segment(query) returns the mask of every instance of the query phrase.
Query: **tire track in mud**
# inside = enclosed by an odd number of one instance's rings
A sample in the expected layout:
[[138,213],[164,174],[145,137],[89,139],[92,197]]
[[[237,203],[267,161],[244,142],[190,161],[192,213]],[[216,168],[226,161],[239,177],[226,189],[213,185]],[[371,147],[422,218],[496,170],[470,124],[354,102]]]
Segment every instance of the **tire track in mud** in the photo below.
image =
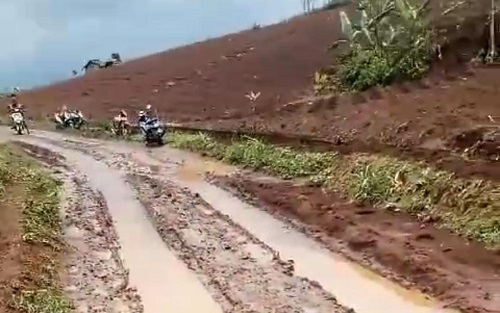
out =
[[22,148],[30,155],[52,169],[55,176],[63,182],[63,189],[61,211],[62,211],[64,236],[68,249],[64,263],[62,278],[65,292],[74,305],[74,312],[139,313],[144,312],[141,300],[135,289],[129,287],[128,271],[125,267],[119,254],[120,245],[103,195],[89,186],[85,175],[71,169],[63,156],[48,149],[20,141],[13,142]]
[[226,218],[221,215],[202,200],[185,189],[182,189],[167,181],[162,182],[145,175],[129,175],[129,181],[137,190],[165,243],[178,252],[178,256],[196,272],[208,278],[208,285],[218,290],[232,306],[224,311],[229,312],[343,312],[347,310],[338,304],[333,296],[324,291],[319,284],[293,275],[293,262],[281,260],[275,252]]
[[[28,139],[26,141],[50,150],[63,154],[74,167],[86,173],[88,184],[103,193],[99,199],[108,204],[107,210],[108,214],[107,226],[115,226],[121,245],[120,254],[129,270],[130,276],[130,284],[136,286],[142,298],[144,309],[147,313],[158,312],[191,312],[201,309],[205,312],[222,312],[220,306],[216,303],[198,280],[194,274],[190,272],[182,261],[176,259],[173,253],[167,249],[156,230],[150,223],[144,209],[135,198],[135,193],[116,170],[109,168],[103,163],[81,153],[65,149],[58,145],[50,144],[41,141]],[[111,310],[104,309],[97,312],[107,312]]]
[[127,175],[128,181],[137,191],[138,197],[163,240],[190,269],[194,271],[225,312],[277,312],[281,313],[296,312],[310,313],[335,312],[353,312],[353,310],[341,306],[331,294],[327,292],[317,283],[294,275],[293,261],[284,261],[270,248],[224,215],[215,210],[198,196],[166,179],[155,177],[151,167],[131,160],[126,155],[100,149],[87,149],[81,145],[75,148],[72,144],[58,143],[69,148],[78,150],[106,163],[111,167],[120,170]]
[[[202,211],[214,212],[217,218],[224,220],[252,238],[256,244],[260,244],[257,237],[266,242],[259,247],[265,250],[271,246],[297,262],[297,272],[300,276],[316,280],[322,284],[311,282],[323,291],[328,290],[327,300],[334,294],[345,304],[354,306],[361,312],[383,312],[389,308],[411,312],[455,312],[443,308],[440,303],[424,300],[424,296],[419,294],[406,294],[404,290],[390,283],[386,284],[384,278],[379,282],[374,282],[357,272],[356,268],[340,260],[336,260],[334,256],[316,249],[314,245],[310,245],[307,237],[302,237],[286,230],[287,226],[279,226],[275,223],[253,211],[246,217],[256,222],[261,218],[264,227],[272,227],[266,232],[261,227],[240,219],[244,216],[233,209],[217,206],[216,197],[225,197],[224,193],[205,187],[186,185],[175,177],[179,167],[183,162],[178,160],[189,160],[190,156],[171,150],[167,158],[157,158],[142,149],[137,150],[128,145],[108,145],[104,142],[100,145],[88,145],[84,142],[76,143],[65,143],[58,144],[82,152],[102,161],[112,168],[119,169],[124,175],[144,176],[139,184],[143,189],[146,183],[150,184],[149,188],[138,192],[143,193],[158,189],[145,199],[141,199],[150,212],[150,217],[158,230],[160,225],[156,224],[159,218],[170,225],[174,223],[183,224],[175,219],[166,219],[162,211],[172,214],[172,208],[164,208],[168,202],[163,198],[158,205],[154,200],[166,195],[179,205],[177,200],[186,198],[185,202],[190,202],[180,213],[189,223],[191,216],[184,213],[201,203]],[[175,232],[167,238],[167,245],[176,244],[181,248],[171,248],[177,252],[178,258],[186,262],[217,300],[227,301],[227,291],[234,292],[228,284],[221,286],[230,288],[221,291],[220,286],[213,282],[211,270],[207,260],[197,260],[196,250],[192,250],[200,241],[186,243],[182,233]],[[220,205],[240,207],[238,203],[225,199]],[[290,268],[290,263],[280,261],[278,256],[277,264],[283,269]],[[364,297],[359,297],[358,290],[372,291]],[[204,216],[202,221],[213,224],[213,220]],[[199,234],[210,233],[210,230],[200,228]],[[298,312],[311,312],[310,310],[299,308]],[[342,312],[351,310],[339,305]],[[228,312],[239,312],[243,309],[237,309]],[[198,230],[184,225],[181,227]],[[222,225],[223,228],[232,229],[226,225]],[[215,204],[212,208],[208,203]],[[257,254],[257,259],[263,255]]]
[[74,176],[71,179],[66,178],[65,187],[67,194],[67,202],[64,208],[65,220],[64,225],[67,242],[73,246],[72,252],[67,261],[67,285],[65,289],[73,300],[78,312],[140,313],[143,309],[140,298],[135,290],[128,285],[128,271],[124,266],[119,254],[120,245],[110,216],[103,195],[87,186],[86,178]]

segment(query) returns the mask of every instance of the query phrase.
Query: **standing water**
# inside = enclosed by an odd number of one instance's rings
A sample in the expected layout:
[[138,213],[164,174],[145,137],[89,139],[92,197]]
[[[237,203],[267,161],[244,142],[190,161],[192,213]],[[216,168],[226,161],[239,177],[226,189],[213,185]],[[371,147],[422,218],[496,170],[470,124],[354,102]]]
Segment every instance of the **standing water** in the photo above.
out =
[[125,265],[129,270],[130,285],[136,288],[141,297],[145,313],[163,313],[167,312],[184,313],[200,312],[207,313],[222,313],[220,306],[215,302],[196,277],[167,247],[161,239],[146,215],[146,211],[136,198],[135,194],[123,180],[119,172],[114,171],[104,164],[95,160],[89,156],[40,142],[31,142],[64,155],[69,162],[76,164],[79,170],[87,176],[92,187],[102,192],[106,200],[109,211],[112,217],[121,246],[120,253]]
[[[245,203],[231,194],[203,180],[202,173],[215,168],[219,172],[225,170],[232,172],[234,168],[223,166],[216,167],[212,162],[201,161],[190,153],[184,154],[182,163],[177,159],[182,153],[175,149],[171,154],[169,148],[161,154],[176,158],[166,161],[183,165],[170,173],[171,179],[197,193],[214,208],[227,216],[278,252],[284,260],[293,260],[295,265],[295,274],[316,281],[326,290],[335,296],[340,303],[353,309],[358,313],[382,313],[393,312],[416,313],[448,313],[457,311],[445,309],[435,301],[430,300],[423,294],[418,291],[410,291],[374,273],[335,254],[324,248],[314,240],[299,232],[265,212],[251,205]],[[200,164],[207,164],[207,168],[201,168]],[[194,175],[194,171],[198,171],[198,175]]]

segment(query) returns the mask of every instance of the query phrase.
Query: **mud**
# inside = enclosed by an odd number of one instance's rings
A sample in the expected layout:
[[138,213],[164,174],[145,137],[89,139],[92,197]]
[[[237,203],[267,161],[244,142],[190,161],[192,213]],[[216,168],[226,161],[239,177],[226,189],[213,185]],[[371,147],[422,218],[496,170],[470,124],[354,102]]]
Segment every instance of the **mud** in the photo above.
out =
[[294,275],[293,261],[281,260],[275,252],[236,225],[191,193],[178,187],[171,183],[162,183],[143,176],[135,176],[131,180],[139,191],[140,197],[145,203],[166,244],[179,253],[179,257],[198,273],[205,276],[209,287],[220,294],[218,303],[224,303],[225,312],[344,312],[347,310],[338,304],[333,296],[327,293],[318,285]]
[[368,207],[361,207],[338,195],[332,194],[325,195],[320,189],[298,185],[288,182],[265,182],[239,176],[218,177],[210,179],[216,184],[238,195],[246,201],[264,208],[275,216],[292,224],[297,229],[315,238],[330,249],[391,279],[409,287],[415,287],[442,300],[450,306],[468,312],[497,312],[500,305],[500,297],[497,296],[500,289],[500,269],[499,252],[486,250],[481,245],[457,237],[443,230],[436,229],[430,222],[418,222],[403,214],[393,214]]
[[187,264],[198,276],[225,312],[347,312],[346,308],[338,304],[334,297],[315,282],[295,276],[293,262],[280,259],[279,254],[214,209],[197,195],[169,180],[159,179],[148,164],[135,163],[130,155],[120,153],[110,154],[104,150],[90,152],[93,156],[101,157],[107,154],[106,163],[127,173],[132,186],[137,190],[140,199],[167,246],[176,253],[178,258]]
[[[250,179],[243,174],[216,181],[219,186],[204,181],[204,171],[211,171],[219,175],[239,172],[236,168],[219,165],[191,154],[169,148],[145,149],[141,146],[84,139],[65,140],[63,135],[41,132],[21,140],[65,156],[64,164],[87,175],[89,187],[101,191],[121,245],[120,256],[129,272],[129,286],[137,288],[146,312],[151,308],[158,312],[166,307],[175,312],[189,312],[202,303],[212,312],[349,312],[348,306],[361,313],[394,311],[401,312],[448,312],[443,305],[461,309],[465,312],[493,313],[498,306],[499,269],[498,254],[486,251],[483,247],[432,227],[431,223],[417,222],[406,216],[394,216],[366,208],[357,207],[345,199],[325,196],[318,190],[270,179]],[[186,302],[184,308],[175,310],[172,302],[165,300],[160,308],[151,303],[161,297]],[[222,189],[229,186],[231,191],[257,206],[251,207]],[[436,296],[441,302],[426,297],[413,287],[421,289],[425,294]],[[394,284],[390,280],[396,281],[407,288]],[[195,293],[197,302],[191,301]],[[296,229],[316,239],[309,238]],[[50,152],[38,152],[39,156]],[[264,211],[274,214],[275,219]]]
[[137,313],[144,312],[140,298],[136,291],[129,284],[128,271],[125,267],[119,254],[120,244],[114,230],[113,223],[108,211],[104,197],[99,193],[90,188],[84,178],[75,176],[70,182],[67,178],[64,185],[67,202],[64,206],[64,219],[65,237],[68,244],[72,247],[71,252],[66,260],[66,275],[65,279],[66,285],[64,289],[73,301],[76,312],[88,312]]
[[64,290],[72,302],[75,312],[139,313],[144,312],[140,298],[135,290],[129,286],[129,275],[119,254],[120,245],[103,195],[98,191],[91,188],[86,177],[77,171],[71,168],[63,156],[49,149],[25,142],[15,141],[14,143],[22,148],[30,155],[38,159],[52,169],[54,175],[62,181],[64,193],[62,195],[61,207],[63,218],[63,224],[64,238],[67,245],[66,255],[64,259],[64,267],[61,271],[62,283]]
[[[169,149],[168,157],[155,160],[143,154],[137,152],[121,153],[114,153],[109,149],[107,161],[111,166],[142,173],[150,178],[142,178],[149,181],[152,189],[168,190],[167,197],[177,204],[177,194],[171,194],[171,190],[175,189],[174,185],[183,185],[188,186],[188,193],[197,192],[193,198],[199,198],[210,209],[204,209],[210,213],[212,209],[215,215],[222,214],[246,229],[256,238],[267,245],[275,251],[279,251],[279,256],[284,259],[284,264],[292,264],[296,275],[310,279],[318,283],[328,292],[335,295],[341,303],[352,306],[357,312],[384,312],[388,310],[405,310],[405,312],[440,312],[439,305],[415,291],[407,291],[390,283],[381,278],[373,282],[357,272],[363,269],[358,269],[348,262],[339,260],[332,254],[318,246],[312,241],[299,234],[292,231],[284,225],[254,208],[249,208],[230,195],[220,190],[203,182],[203,169],[211,169],[219,173],[235,171],[232,167],[217,165],[209,161],[200,161],[188,154],[179,153],[179,151]],[[357,290],[371,290],[370,294],[360,299]],[[179,158],[184,158],[180,166],[172,166],[172,162],[178,164]],[[151,150],[151,156],[160,155],[157,150]],[[161,191],[153,197],[158,198],[162,197]],[[139,164],[130,161],[134,159],[140,160]],[[197,207],[198,200],[190,207]],[[344,281],[342,285],[337,284],[338,280]],[[165,177],[169,179],[170,183],[165,183]],[[167,230],[175,231],[176,227]],[[102,149],[98,156],[102,157]],[[174,224],[184,224],[184,222],[178,222]],[[380,302],[381,306],[373,305]],[[345,289],[346,284],[351,287]],[[113,153],[115,157],[109,158]],[[141,195],[148,192],[144,190]]]
[[[162,242],[156,231],[148,221],[144,209],[137,200],[134,193],[123,180],[119,174],[111,170],[103,164],[85,155],[38,140],[35,145],[62,153],[70,163],[86,174],[90,186],[100,191],[107,204],[107,211],[109,215],[107,227],[114,226],[120,245],[119,254],[129,278],[128,284],[136,289],[141,298],[145,312],[162,312],[166,311],[179,312],[190,312],[202,309],[206,312],[221,312],[219,307],[192,274],[188,270],[182,262],[178,261]],[[192,301],[192,297],[196,297],[197,301]],[[30,138],[25,141],[34,141]]]

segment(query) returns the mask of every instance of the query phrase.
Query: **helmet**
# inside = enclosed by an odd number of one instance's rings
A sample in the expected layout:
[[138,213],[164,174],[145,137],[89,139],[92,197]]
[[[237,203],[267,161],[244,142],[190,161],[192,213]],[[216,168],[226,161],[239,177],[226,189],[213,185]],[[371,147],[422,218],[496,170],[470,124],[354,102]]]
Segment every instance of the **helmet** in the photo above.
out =
[[138,115],[140,116],[144,116],[145,114],[145,112],[143,111],[139,111]]
[[120,113],[122,115],[126,117],[127,115],[126,111],[125,110],[121,110]]
[[146,110],[151,110],[152,107],[151,104],[149,104],[146,106]]

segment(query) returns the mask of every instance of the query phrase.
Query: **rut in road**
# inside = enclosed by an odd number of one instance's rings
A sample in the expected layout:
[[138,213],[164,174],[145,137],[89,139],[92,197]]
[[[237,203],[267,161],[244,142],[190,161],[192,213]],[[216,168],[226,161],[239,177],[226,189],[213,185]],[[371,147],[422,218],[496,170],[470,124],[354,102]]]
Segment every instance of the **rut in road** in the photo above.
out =
[[[196,275],[197,281],[201,281],[210,295],[220,307],[222,312],[346,312],[350,310],[338,304],[335,298],[316,283],[294,275],[293,270],[293,262],[282,261],[275,252],[229,219],[221,215],[195,195],[171,182],[158,180],[151,175],[135,175],[130,171],[121,173],[128,176],[130,183],[126,187],[135,189],[147,213],[164,241],[165,250],[173,251],[178,260],[182,260]],[[169,300],[173,302],[184,299],[206,312],[217,312],[216,308],[208,311],[198,300],[202,297],[202,292],[193,287],[188,288],[183,287],[191,281],[178,275],[170,275],[156,265],[146,264],[140,269],[130,247],[136,248],[135,255],[154,253],[158,253],[158,249],[153,249],[148,241],[155,241],[154,238],[139,238],[134,244],[130,234],[143,237],[131,224],[140,222],[141,217],[128,215],[124,211],[135,209],[130,207],[131,198],[137,195],[131,190],[125,191],[125,183],[116,181],[120,177],[120,173],[107,167],[102,163],[89,156],[61,146],[61,142],[51,141],[28,138],[22,140],[31,144],[30,150],[47,149],[63,155],[71,168],[75,167],[85,173],[91,186],[100,190],[108,205],[120,241],[123,263],[129,270],[130,284],[137,287],[137,291],[142,300],[145,312],[172,312],[192,312],[193,307],[175,307],[172,303],[165,303],[162,308],[152,304],[153,298],[161,297],[162,290],[167,292],[176,287],[177,297]],[[138,274],[150,277],[148,281],[137,279]],[[164,262],[162,267],[168,267],[172,263]],[[164,280],[164,284],[151,281],[156,280]],[[86,148],[79,145],[80,150]]]
[[[217,199],[228,195],[207,183],[181,183],[175,174],[186,154],[177,150],[167,149],[147,150],[134,148],[122,143],[104,143],[98,140],[66,140],[59,134],[42,133],[42,138],[24,139],[39,146],[43,146],[66,156],[69,162],[95,176],[94,186],[106,191],[105,197],[130,199],[132,193],[136,195],[148,217],[164,241],[164,246],[189,267],[224,312],[352,312],[346,305],[362,313],[384,312],[391,310],[420,313],[449,312],[433,301],[425,300],[423,296],[415,293],[407,296],[402,288],[386,282],[378,282],[361,274],[345,261],[339,261],[337,257],[302,234],[295,232],[265,213],[249,206],[244,207],[235,198]],[[127,194],[113,194],[109,189],[114,183],[108,179],[110,175]],[[112,209],[118,206],[115,199],[106,199],[116,204],[109,206],[116,226],[120,225],[118,213]],[[178,291],[183,284],[182,280],[170,277],[169,283]],[[144,300],[144,292],[149,293],[148,287],[138,288],[138,292]],[[137,209],[137,205],[132,208],[125,206],[122,210]],[[203,187],[199,194],[193,191]],[[218,201],[222,206],[213,207]],[[340,306],[334,298],[339,297]],[[129,183],[124,186],[125,178]],[[127,254],[124,259],[127,266]],[[131,268],[131,276],[135,271]]]

